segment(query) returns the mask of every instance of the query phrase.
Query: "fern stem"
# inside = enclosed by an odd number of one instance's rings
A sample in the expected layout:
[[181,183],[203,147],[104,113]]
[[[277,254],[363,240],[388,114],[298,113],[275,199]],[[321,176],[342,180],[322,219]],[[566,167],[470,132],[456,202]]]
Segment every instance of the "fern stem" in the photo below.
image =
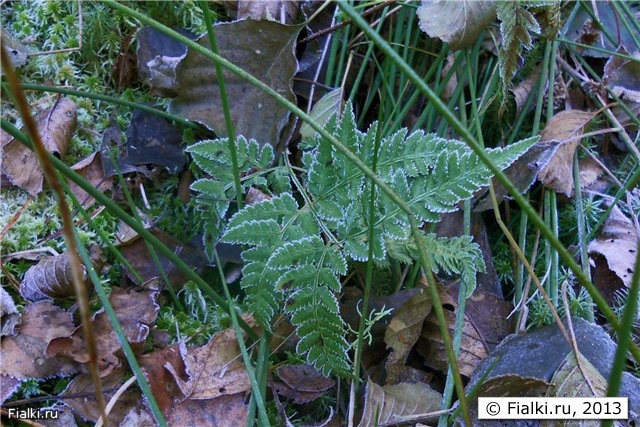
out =
[[[339,2],[340,7],[351,17],[354,23],[366,33],[383,52],[398,62],[400,69],[407,74],[417,87],[430,102],[492,172],[510,194],[536,227],[540,228],[541,232],[558,252],[561,259],[571,270],[579,281],[591,295],[594,301],[603,314],[611,323],[614,329],[619,330],[621,326],[613,311],[604,298],[585,274],[569,252],[554,234],[552,230],[547,227],[542,219],[535,211],[525,198],[505,174],[482,149],[466,127],[462,125],[452,112],[446,107],[440,99],[432,90],[395,51],[393,51],[383,39],[369,27],[366,21],[356,14],[350,6]],[[640,361],[640,350],[637,345],[631,342],[631,350],[636,360]],[[385,192],[394,202],[398,199],[388,194],[386,186],[380,186],[381,190]]]
[[[375,216],[376,186],[373,181],[369,181],[370,187],[368,240],[369,238],[365,287],[361,315],[358,328],[358,333],[354,361],[354,376],[351,387],[348,422],[349,427],[353,427],[353,419],[355,411],[355,391],[360,380],[360,368],[363,346],[365,327],[368,317],[368,311],[374,272],[373,268],[375,232]],[[378,128],[376,134],[373,152],[373,156],[371,168],[374,173],[377,167],[381,138],[381,126],[382,120],[378,120]],[[383,109],[379,109],[379,115],[382,115]]]
[[[217,79],[220,92],[220,98],[222,105],[227,133],[229,150],[232,164],[234,182],[238,209],[242,209],[243,205],[243,193],[240,178],[237,155],[237,150],[235,142],[235,129],[231,117],[227,91],[221,65],[217,63],[215,65]],[[214,29],[212,23],[211,14],[207,2],[201,0],[200,6],[204,13],[204,19],[207,30],[211,51],[217,55],[219,51]]]

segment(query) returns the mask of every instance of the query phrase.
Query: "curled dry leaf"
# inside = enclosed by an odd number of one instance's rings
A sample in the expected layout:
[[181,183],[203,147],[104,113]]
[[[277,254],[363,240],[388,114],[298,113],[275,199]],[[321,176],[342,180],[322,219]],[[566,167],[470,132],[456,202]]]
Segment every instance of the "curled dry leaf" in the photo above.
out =
[[278,394],[298,404],[303,404],[314,400],[320,397],[335,385],[334,381],[325,377],[316,369],[309,365],[304,364],[300,365],[284,365],[278,368],[277,373],[281,381],[273,383]]
[[[476,290],[466,303],[460,352],[458,360],[461,375],[470,376],[479,362],[487,356],[503,338],[509,334],[511,327],[511,321],[506,319],[513,306],[493,293]],[[426,365],[446,373],[448,368],[448,361],[435,314],[431,313],[425,320],[419,341],[416,349],[424,358]],[[459,290],[457,286],[451,286],[444,292],[440,291],[445,317],[451,334],[453,334]]]
[[4,337],[0,343],[0,375],[9,376],[21,380],[30,378],[47,379],[56,376],[67,376],[78,371],[78,365],[65,357],[48,357],[45,353],[45,349],[50,342],[61,337],[69,337],[75,329],[71,314],[47,301],[39,301],[26,306],[22,316],[22,321],[14,336]]
[[0,337],[8,335],[13,335],[15,330],[16,325],[20,322],[20,315],[10,294],[2,287],[0,287]]
[[[73,379],[61,395],[65,403],[69,406],[85,421],[96,421],[101,416],[95,396],[95,387],[90,374],[80,374]],[[137,388],[130,386],[118,399],[115,405],[108,414],[108,421],[109,425],[117,426],[132,409],[141,409],[142,405],[141,395]],[[121,368],[114,371],[102,379],[102,387],[106,403],[125,382],[125,369]],[[66,397],[80,395],[83,397]]]
[[[83,159],[70,168],[75,171],[98,190],[104,192],[113,188],[113,178],[105,176],[102,164],[101,156],[98,151]],[[69,181],[68,183],[72,193],[73,193],[85,209],[93,205],[95,199],[73,181]]]
[[425,384],[413,383],[403,383],[381,387],[369,378],[366,387],[364,408],[359,427],[363,427],[401,423],[404,417],[438,411],[441,405],[442,395]]
[[[164,365],[171,373],[183,394],[191,399],[212,399],[220,396],[231,395],[244,392],[250,389],[250,381],[241,357],[236,335],[234,328],[229,328],[218,333],[206,344],[202,347],[187,349],[183,341],[180,346],[180,350],[185,366],[188,379],[185,381],[173,365],[168,364]],[[256,323],[250,319],[244,319],[252,323]]]
[[[77,124],[77,105],[68,98],[62,97],[57,100],[53,107],[36,115],[35,120],[44,147],[50,152],[59,157],[63,156],[66,151]],[[2,146],[4,153],[1,170],[11,183],[25,190],[32,195],[37,195],[42,189],[44,177],[35,153],[17,140],[9,138],[3,133]]]
[[[23,280],[20,285],[20,293],[27,301],[36,301],[46,299],[70,297],[74,295],[73,275],[71,265],[71,259],[68,253],[64,253],[53,257],[45,257],[40,259],[39,263],[31,267],[25,274]],[[83,265],[83,281],[86,277],[86,272]]]
[[[604,293],[610,296],[617,289],[623,287],[630,287],[634,269],[636,254],[639,249],[640,234],[630,219],[626,217],[618,207],[614,206],[598,237],[589,243],[588,250],[594,263],[593,270],[602,269],[609,270],[614,273],[619,283],[603,282],[595,279],[598,275],[596,270],[593,273],[595,284],[603,289]],[[606,262],[602,263],[597,255],[601,255]]]
[[538,180],[548,187],[558,193],[563,193],[570,197],[573,190],[573,171],[572,171],[574,155],[584,128],[593,117],[593,113],[577,110],[566,110],[558,113],[549,120],[541,134],[542,142],[559,141],[560,145],[549,162],[541,168],[538,174]]
[[414,296],[396,310],[387,327],[384,338],[387,348],[392,350],[388,357],[385,365],[386,371],[386,379],[385,384],[394,384],[399,382],[400,376],[404,368],[406,360],[408,355],[420,336],[424,320],[431,311],[432,305],[431,299],[425,289],[420,289],[420,293]]
[[[143,344],[149,332],[149,326],[155,322],[159,308],[156,302],[157,292],[145,290],[125,289],[113,287],[109,299],[127,339],[132,345],[134,350]],[[106,312],[102,309],[94,315],[92,320],[95,340],[98,357],[98,365],[101,376],[107,376],[120,365],[119,355],[121,351],[121,346]],[[53,356],[65,355],[80,363],[87,363],[89,359],[82,327],[77,327],[71,336],[53,339],[46,348],[46,354]]]

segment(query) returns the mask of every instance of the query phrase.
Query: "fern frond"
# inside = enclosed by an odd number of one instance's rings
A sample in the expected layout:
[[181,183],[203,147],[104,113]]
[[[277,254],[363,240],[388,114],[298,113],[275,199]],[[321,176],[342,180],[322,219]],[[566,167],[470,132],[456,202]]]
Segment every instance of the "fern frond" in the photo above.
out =
[[[369,203],[372,187],[361,171],[326,139],[317,136],[304,142],[303,164],[306,168],[304,205],[299,204],[290,191],[289,177],[283,169],[268,169],[273,160],[270,148],[260,148],[253,142],[238,138],[238,153],[243,175],[243,187],[249,182],[285,190],[270,199],[245,207],[230,218],[221,238],[224,242],[247,245],[242,255],[244,263],[241,285],[246,295],[245,301],[259,323],[269,331],[275,313],[287,313],[299,336],[298,351],[306,355],[307,361],[325,373],[349,374],[348,344],[346,340],[346,326],[340,315],[336,294],[341,290],[340,277],[347,273],[347,259],[367,261],[372,245],[374,262],[382,264],[393,258],[409,263],[415,260],[417,252],[406,214],[385,194],[377,191],[374,203]],[[438,222],[441,213],[456,210],[460,202],[471,197],[479,189],[489,183],[492,173],[463,142],[447,140],[421,131],[410,133],[402,130],[380,141],[377,168],[378,176],[407,202],[421,222]],[[475,283],[475,276],[484,266],[479,248],[469,237],[441,239],[433,235],[422,235],[438,271],[460,276],[468,283]],[[216,140],[198,144],[190,149],[196,161],[210,176],[194,183],[192,188],[203,196],[217,193],[229,198],[235,197],[226,142]],[[351,107],[348,103],[341,119],[333,116],[324,127],[370,166],[375,155],[377,125],[373,124],[366,133],[358,131]],[[500,169],[506,168],[538,140],[531,138],[502,149],[487,150]],[[214,212],[225,213],[229,206],[222,203],[208,206]]]
[[320,286],[313,286],[301,288],[291,295],[290,303],[287,307],[287,312],[291,314],[291,321],[297,328],[297,333],[300,339],[297,345],[297,353],[307,354],[307,362],[321,371],[324,375],[328,375],[332,372],[348,377],[350,369],[347,352],[349,346],[345,338],[346,331],[344,326],[344,322],[340,316],[338,303],[333,293],[327,292]]
[[540,25],[529,8],[534,7],[538,7],[543,3],[557,3],[552,2],[500,1],[495,3],[496,7],[497,16],[500,21],[500,31],[502,38],[502,42],[498,53],[499,65],[499,71],[502,82],[502,88],[503,98],[506,99],[507,92],[509,88],[510,82],[522,60],[521,52],[523,47],[528,50],[533,47],[533,43],[531,34],[540,35],[541,31]]
[[[208,225],[203,232],[203,239],[208,256],[212,259],[213,249],[217,243],[223,228],[223,219],[227,212],[231,202],[236,196],[231,156],[227,137],[213,140],[206,140],[192,145],[186,149],[192,156],[197,166],[205,172],[208,176],[194,182],[191,187],[197,194],[197,200]],[[254,139],[248,140],[241,136],[236,139],[238,169],[242,177],[242,187],[247,188],[254,186],[266,189],[270,185],[277,187],[279,191],[290,191],[287,172],[279,168],[269,171],[274,160],[273,148],[269,145],[260,146]]]

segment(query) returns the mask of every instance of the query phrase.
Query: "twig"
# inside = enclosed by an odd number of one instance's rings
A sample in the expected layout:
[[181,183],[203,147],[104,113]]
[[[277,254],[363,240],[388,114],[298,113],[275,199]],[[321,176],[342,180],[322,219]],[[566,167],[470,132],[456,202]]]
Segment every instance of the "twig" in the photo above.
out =
[[47,181],[56,194],[60,213],[63,221],[64,236],[71,264],[73,283],[80,310],[81,317],[89,359],[88,365],[95,388],[96,399],[100,413],[106,418],[104,410],[105,405],[101,381],[98,371],[98,362],[97,350],[90,315],[90,308],[87,291],[83,281],[83,271],[74,234],[73,221],[64,193],[52,164],[48,159],[48,153],[42,142],[36,123],[29,110],[28,105],[17,76],[11,64],[6,48],[2,45],[1,56],[6,78],[12,93],[15,98],[16,106],[23,119],[34,149]]

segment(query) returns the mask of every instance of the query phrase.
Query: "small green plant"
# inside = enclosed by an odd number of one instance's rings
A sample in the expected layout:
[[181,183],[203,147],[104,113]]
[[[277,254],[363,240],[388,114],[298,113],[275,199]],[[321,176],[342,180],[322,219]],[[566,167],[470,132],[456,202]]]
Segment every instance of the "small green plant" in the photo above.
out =
[[[440,239],[431,234],[412,237],[407,216],[385,195],[378,193],[375,202],[374,223],[369,223],[371,183],[355,165],[320,135],[304,143],[302,183],[293,172],[282,167],[272,168],[273,154],[269,146],[259,148],[256,142],[238,138],[238,163],[244,189],[254,185],[266,192],[270,200],[244,207],[227,221],[223,219],[235,194],[227,139],[200,142],[189,148],[197,165],[212,177],[196,181],[191,187],[199,193],[199,201],[211,214],[209,223],[224,242],[245,245],[242,287],[246,294],[245,303],[261,325],[269,330],[274,315],[282,312],[289,315],[300,339],[297,350],[306,356],[306,360],[325,374],[331,372],[348,376],[350,369],[347,353],[346,326],[340,316],[336,295],[341,289],[339,278],[347,273],[347,261],[371,261],[383,266],[390,258],[411,261],[416,260],[415,238],[423,239],[430,250],[437,268],[451,274],[461,275],[473,284],[476,272],[484,268],[478,247],[468,238]],[[457,210],[459,201],[469,198],[491,178],[491,172],[465,144],[418,131],[409,134],[406,129],[380,140],[376,172],[396,192],[405,198],[421,222],[437,222],[441,213]],[[358,129],[349,103],[341,120],[335,115],[324,127],[367,164],[373,165],[376,136],[376,123],[365,134]],[[504,169],[536,142],[535,137],[502,148],[488,150],[499,166]],[[290,190],[289,175],[300,195],[299,201]],[[368,228],[374,227],[374,241],[369,243]],[[369,260],[367,248],[373,244],[373,258]]]

